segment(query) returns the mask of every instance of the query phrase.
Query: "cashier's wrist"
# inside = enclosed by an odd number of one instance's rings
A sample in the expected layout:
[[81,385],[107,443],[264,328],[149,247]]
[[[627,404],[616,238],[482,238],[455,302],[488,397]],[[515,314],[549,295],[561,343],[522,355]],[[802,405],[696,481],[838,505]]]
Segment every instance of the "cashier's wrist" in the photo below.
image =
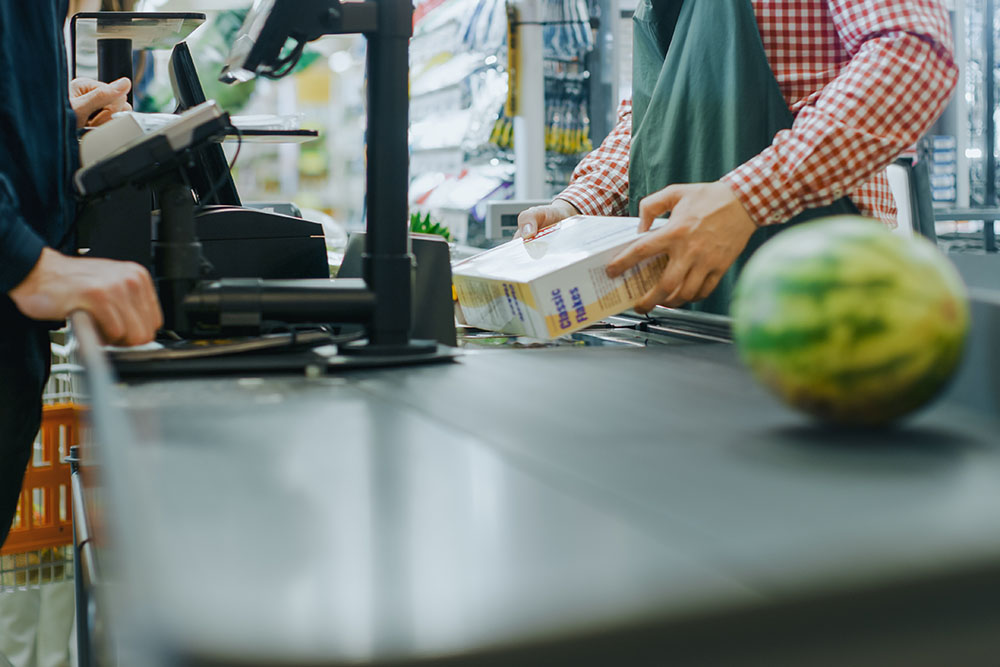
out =
[[551,205],[558,208],[561,214],[564,214],[564,217],[569,217],[582,214],[571,202],[564,199],[557,198],[553,200]]
[[754,182],[743,180],[736,175],[738,170],[734,170],[719,180],[730,187],[736,199],[740,203],[755,226],[760,227],[773,222],[770,218],[774,212],[768,208],[773,205],[771,198],[765,197],[755,190]]
[[550,203],[529,208],[519,214],[518,219],[518,230],[515,236],[526,239],[532,239],[540,230],[555,224],[568,217],[580,214],[575,206],[564,200],[557,198]]

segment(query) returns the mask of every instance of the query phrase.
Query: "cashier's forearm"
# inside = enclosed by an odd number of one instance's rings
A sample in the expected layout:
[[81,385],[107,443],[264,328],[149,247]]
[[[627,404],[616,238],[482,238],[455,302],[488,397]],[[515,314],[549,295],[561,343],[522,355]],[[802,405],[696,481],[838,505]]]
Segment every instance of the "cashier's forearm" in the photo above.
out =
[[631,100],[625,100],[619,108],[619,121],[599,147],[586,156],[575,169],[570,185],[557,196],[572,205],[583,215],[626,216],[628,203],[628,164],[631,133]]
[[882,169],[926,132],[945,106],[956,81],[958,72],[947,46],[913,34],[896,32],[867,41],[835,80],[825,87],[815,103],[800,110],[791,129],[780,132],[765,151],[724,177],[758,226],[786,221],[805,209],[826,205],[852,191]]

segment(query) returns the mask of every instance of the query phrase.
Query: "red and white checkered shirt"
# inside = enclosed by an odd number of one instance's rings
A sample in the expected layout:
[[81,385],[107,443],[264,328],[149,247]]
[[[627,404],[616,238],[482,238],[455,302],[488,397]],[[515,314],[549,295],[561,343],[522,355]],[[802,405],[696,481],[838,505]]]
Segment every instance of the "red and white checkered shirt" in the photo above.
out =
[[[884,168],[925,133],[944,109],[959,74],[952,55],[949,18],[940,0],[752,0],[766,55],[795,120],[792,127],[777,134],[768,148],[724,177],[757,225],[784,222],[805,209],[826,205],[847,193],[862,213],[895,225],[896,209]],[[625,215],[627,210],[629,145],[631,133],[631,100],[625,100],[619,110],[619,122],[604,142],[578,164],[569,187],[558,195],[584,213],[595,215]]]

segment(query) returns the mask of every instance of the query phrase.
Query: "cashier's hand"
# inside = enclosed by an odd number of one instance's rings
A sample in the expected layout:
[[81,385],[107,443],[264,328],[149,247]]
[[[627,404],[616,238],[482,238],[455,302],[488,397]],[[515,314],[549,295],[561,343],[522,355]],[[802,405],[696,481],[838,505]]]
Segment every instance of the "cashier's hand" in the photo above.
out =
[[105,343],[126,346],[140,345],[151,341],[164,321],[150,274],[137,263],[93,258],[69,257],[46,247],[34,268],[22,282],[8,293],[20,311],[27,317],[37,320],[63,320],[76,310],[86,311],[92,316]]
[[111,120],[112,114],[133,109],[127,101],[127,95],[131,87],[131,82],[126,77],[109,84],[86,78],[77,78],[70,83],[70,103],[76,115],[78,128],[99,126]]
[[580,214],[576,207],[563,199],[555,199],[551,204],[531,207],[520,213],[518,217],[518,229],[513,238],[523,238],[528,239],[532,238],[542,229],[569,217]]
[[757,227],[728,185],[722,182],[672,185],[646,197],[640,203],[640,231],[646,232],[656,218],[670,211],[669,221],[658,229],[645,235],[617,256],[607,267],[608,277],[616,277],[647,258],[665,254],[670,258],[657,284],[634,305],[636,312],[647,313],[657,305],[675,307],[707,297],[742,251]]

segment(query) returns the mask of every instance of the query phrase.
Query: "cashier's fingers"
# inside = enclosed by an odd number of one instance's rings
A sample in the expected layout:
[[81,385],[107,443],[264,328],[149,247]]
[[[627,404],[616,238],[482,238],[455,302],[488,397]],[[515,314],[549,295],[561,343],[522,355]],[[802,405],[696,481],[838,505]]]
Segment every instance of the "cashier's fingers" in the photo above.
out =
[[685,293],[689,290],[687,286],[690,281],[698,281],[693,289],[697,290],[701,285],[700,276],[696,274],[692,276],[693,270],[691,266],[680,261],[669,261],[656,284],[632,307],[641,314],[647,313],[658,305],[678,306],[686,301],[681,301],[681,293]]
[[541,206],[533,206],[521,212],[518,216],[518,228],[515,234],[515,238],[532,238],[537,231],[545,227],[549,219],[553,217],[548,205]]
[[633,310],[639,314],[644,315],[652,311],[654,307],[662,303],[665,299],[665,294],[658,286],[654,286],[637,302],[633,306]]
[[692,301],[700,301],[708,297],[714,291],[724,274],[725,273],[715,270],[709,272],[704,281],[696,296]]
[[529,239],[534,237],[540,230],[555,224],[566,218],[580,214],[575,206],[564,200],[556,199],[550,204],[535,206],[529,208],[521,212],[518,217],[518,230],[514,233],[514,238],[522,238]]
[[[673,308],[680,307],[688,303],[703,299],[714,288],[714,284],[705,292],[706,284],[710,279],[713,272],[709,272],[699,265],[694,263],[681,281],[671,289],[671,281],[676,279],[667,275],[669,268],[665,270],[660,282],[661,289],[669,294],[659,305]],[[716,277],[715,283],[719,282]]]
[[632,267],[649,258],[663,253],[668,249],[670,242],[670,236],[667,229],[661,228],[649,234],[645,234],[616,256],[607,266],[606,273],[610,278],[616,278]]
[[673,210],[673,209],[687,192],[689,186],[681,184],[667,186],[667,187],[643,198],[639,205],[639,232],[645,232],[650,228],[654,220]]

